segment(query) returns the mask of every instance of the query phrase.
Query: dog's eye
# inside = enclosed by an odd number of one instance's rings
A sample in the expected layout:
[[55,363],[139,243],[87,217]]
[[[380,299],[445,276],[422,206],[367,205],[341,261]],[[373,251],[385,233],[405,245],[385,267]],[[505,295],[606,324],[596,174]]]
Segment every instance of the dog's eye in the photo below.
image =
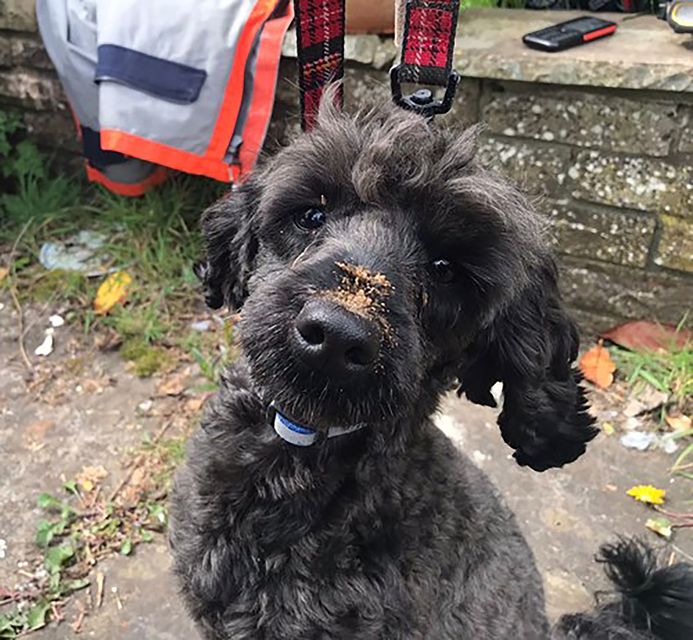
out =
[[433,261],[432,260],[431,267],[432,274],[436,281],[445,284],[449,283],[455,278],[455,272],[452,264],[447,259],[441,258]]
[[326,214],[322,209],[316,208],[311,208],[294,213],[294,223],[301,229],[311,231],[315,230],[324,225],[326,221]]

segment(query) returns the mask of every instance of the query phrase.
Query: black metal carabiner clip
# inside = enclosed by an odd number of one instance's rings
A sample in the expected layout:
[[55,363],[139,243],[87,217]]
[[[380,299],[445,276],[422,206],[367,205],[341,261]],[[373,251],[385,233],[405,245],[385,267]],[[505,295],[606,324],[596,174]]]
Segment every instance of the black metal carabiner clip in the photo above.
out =
[[444,94],[442,98],[435,98],[432,91],[428,89],[420,89],[409,95],[402,95],[400,72],[402,65],[396,65],[391,68],[390,73],[391,92],[393,101],[399,106],[407,110],[415,112],[430,120],[436,115],[447,113],[451,108],[461,76],[454,70],[450,72]]

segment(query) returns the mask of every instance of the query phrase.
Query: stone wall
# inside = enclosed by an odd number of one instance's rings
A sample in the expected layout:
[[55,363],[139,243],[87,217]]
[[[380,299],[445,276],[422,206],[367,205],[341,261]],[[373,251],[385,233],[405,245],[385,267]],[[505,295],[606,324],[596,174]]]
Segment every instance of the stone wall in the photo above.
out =
[[22,112],[25,124],[32,137],[39,145],[54,149],[77,151],[78,147],[74,136],[74,126],[61,89],[50,61],[44,50],[37,32],[34,4],[34,0],[0,0],[0,110],[14,109]]
[[479,80],[479,119],[487,124],[481,157],[523,185],[550,219],[557,250],[561,256],[565,297],[580,312],[591,327],[631,317],[652,317],[677,323],[691,304],[693,264],[693,158],[683,133],[693,124],[691,105],[676,93],[591,89],[576,87]]
[[[440,124],[458,126],[480,121],[487,125],[481,143],[481,158],[521,184],[547,216],[562,269],[564,295],[586,331],[593,331],[627,318],[651,318],[678,323],[693,301],[693,58],[664,23],[643,18],[622,24],[620,45],[616,38],[553,56],[527,50],[520,43],[520,35],[546,25],[550,12],[484,10],[467,12],[462,17],[456,65],[465,75],[454,109]],[[61,149],[76,149],[71,118],[47,58],[36,35],[32,0],[0,0],[0,104],[23,109],[27,126],[37,143]],[[397,53],[391,40],[370,36],[347,37],[347,107],[389,98],[387,71]],[[267,146],[269,151],[298,130],[294,43],[290,37],[285,44],[276,106]],[[637,50],[655,52],[637,59],[631,52]]]

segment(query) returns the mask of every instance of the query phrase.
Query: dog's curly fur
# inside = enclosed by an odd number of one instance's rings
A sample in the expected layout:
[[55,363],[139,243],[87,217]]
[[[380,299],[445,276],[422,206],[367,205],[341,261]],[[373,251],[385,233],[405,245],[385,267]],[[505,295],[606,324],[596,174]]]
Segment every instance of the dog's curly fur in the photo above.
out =
[[[539,639],[549,637],[541,584],[532,555],[513,517],[489,481],[435,429],[430,417],[453,382],[474,402],[492,404],[491,385],[502,380],[505,400],[498,424],[518,463],[540,471],[576,460],[595,433],[573,363],[578,347],[577,331],[560,303],[555,264],[545,245],[543,221],[515,188],[480,166],[474,158],[476,131],[456,133],[431,127],[419,117],[388,106],[352,118],[324,108],[318,127],[278,154],[243,185],[208,210],[202,218],[208,261],[199,267],[209,306],[242,308],[240,334],[245,359],[224,375],[219,393],[209,403],[174,487],[170,536],[177,573],[187,605],[206,638],[260,639]],[[307,301],[340,288],[346,264],[385,279],[390,287],[374,329],[382,332],[378,364],[367,375],[341,383],[305,365],[295,354],[294,321]],[[573,617],[553,632],[557,638],[650,638],[645,622],[612,607],[592,616]],[[269,402],[322,432],[330,425],[368,424],[358,431],[301,449],[278,439],[266,417]],[[311,231],[299,228],[293,219],[307,209],[324,207],[325,225]],[[441,258],[453,268],[441,282],[430,265]],[[625,635],[607,635],[620,628]]]

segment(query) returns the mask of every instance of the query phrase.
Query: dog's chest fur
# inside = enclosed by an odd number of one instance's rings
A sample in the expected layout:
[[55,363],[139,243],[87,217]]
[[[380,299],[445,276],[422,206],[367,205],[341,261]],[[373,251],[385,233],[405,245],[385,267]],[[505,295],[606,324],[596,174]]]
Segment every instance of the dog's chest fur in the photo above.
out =
[[[192,440],[187,463],[177,478],[172,507],[172,542],[176,566],[190,610],[210,638],[365,638],[447,638],[475,624],[456,618],[457,609],[484,606],[483,571],[493,570],[485,557],[489,548],[502,549],[504,563],[533,583],[538,581],[528,552],[511,517],[476,470],[465,465],[444,439],[429,424],[422,428],[412,449],[398,456],[368,450],[356,459],[343,461],[334,456],[299,455],[265,426],[260,402],[248,391],[226,387],[211,404],[202,427]],[[487,637],[501,639],[500,627]]]

